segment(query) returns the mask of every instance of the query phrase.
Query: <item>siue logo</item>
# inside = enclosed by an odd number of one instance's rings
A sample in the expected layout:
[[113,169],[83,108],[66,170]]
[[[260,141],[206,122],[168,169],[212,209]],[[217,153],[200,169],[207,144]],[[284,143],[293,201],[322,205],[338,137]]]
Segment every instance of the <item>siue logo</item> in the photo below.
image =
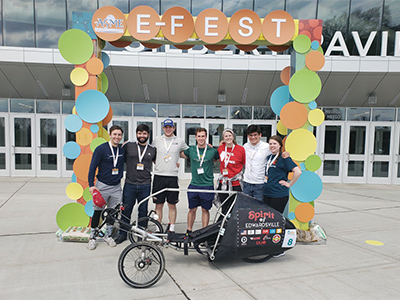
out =
[[98,17],[96,22],[94,22],[95,26],[94,30],[95,32],[110,33],[121,33],[123,34],[125,30],[123,21],[125,20],[121,19],[116,19],[113,14],[109,14],[103,19],[99,18]]

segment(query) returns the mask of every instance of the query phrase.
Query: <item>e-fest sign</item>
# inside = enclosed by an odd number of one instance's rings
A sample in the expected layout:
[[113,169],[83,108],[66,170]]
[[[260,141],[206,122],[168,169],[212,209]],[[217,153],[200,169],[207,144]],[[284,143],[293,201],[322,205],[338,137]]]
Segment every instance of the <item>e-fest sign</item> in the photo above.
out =
[[[315,154],[317,143],[313,131],[313,126],[319,126],[324,120],[324,113],[318,108],[315,100],[321,92],[321,81],[316,72],[324,66],[325,60],[321,46],[322,20],[295,20],[286,11],[273,11],[262,19],[253,11],[245,9],[237,11],[231,18],[227,18],[221,11],[214,9],[206,9],[195,18],[183,7],[172,7],[160,16],[149,6],[137,6],[127,16],[115,7],[107,6],[99,9],[93,14],[84,13],[74,19],[74,28],[63,33],[59,40],[59,50],[64,59],[76,66],[69,76],[75,87],[76,102],[72,114],[65,119],[65,127],[68,131],[76,133],[76,141],[70,141],[64,145],[63,152],[66,157],[74,160],[72,181],[66,188],[66,195],[74,201],[61,207],[55,218],[60,229],[65,230],[70,226],[88,226],[93,213],[92,200],[88,187],[88,171],[93,152],[98,145],[109,141],[108,132],[103,128],[112,120],[112,110],[105,94],[108,88],[108,80],[103,70],[109,65],[108,55],[102,51],[106,40],[116,47],[126,47],[134,41],[138,41],[148,48],[157,48],[164,44],[172,44],[181,49],[189,49],[196,45],[202,45],[214,51],[223,50],[229,43],[244,51],[251,51],[259,45],[265,45],[273,51],[279,52],[293,47],[291,65],[284,68],[279,75],[283,84],[272,93],[270,101],[271,108],[280,119],[277,125],[278,132],[284,136],[284,146],[303,171],[299,179],[290,189],[289,204],[285,215],[300,229],[308,229],[308,223],[314,216],[314,202],[322,192],[322,181],[315,172],[321,165],[321,159]],[[88,15],[91,19],[91,27],[82,24],[87,24]]]

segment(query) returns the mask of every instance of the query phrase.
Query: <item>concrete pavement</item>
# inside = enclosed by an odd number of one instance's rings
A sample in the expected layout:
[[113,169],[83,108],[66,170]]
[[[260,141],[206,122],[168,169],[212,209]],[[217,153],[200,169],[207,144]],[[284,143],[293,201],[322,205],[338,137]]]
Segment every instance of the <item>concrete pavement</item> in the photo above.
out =
[[[252,264],[241,261],[213,264],[199,254],[191,253],[188,257],[171,249],[163,249],[166,260],[166,270],[160,281],[149,289],[133,289],[123,283],[118,274],[117,258],[127,243],[111,248],[101,242],[95,251],[86,250],[86,244],[57,241],[55,233],[58,229],[54,218],[60,206],[70,202],[64,191],[70,179],[50,178],[22,178],[0,177],[0,299],[164,299],[254,299],[398,299],[400,292],[400,186],[387,185],[325,184],[322,195],[316,202],[316,215],[314,220],[326,230],[328,237],[327,245],[298,245],[283,257],[258,264]],[[176,231],[185,231],[187,204],[185,195],[181,192],[181,200],[178,207],[178,223]],[[383,242],[383,246],[368,245],[365,240],[375,240]],[[188,181],[182,180],[181,187],[187,187]]]

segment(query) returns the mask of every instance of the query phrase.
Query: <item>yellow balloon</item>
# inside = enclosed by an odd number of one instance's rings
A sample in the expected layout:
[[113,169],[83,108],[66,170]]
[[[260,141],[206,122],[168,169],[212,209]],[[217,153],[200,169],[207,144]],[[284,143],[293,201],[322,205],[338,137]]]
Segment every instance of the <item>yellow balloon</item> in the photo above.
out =
[[282,135],[287,135],[287,128],[283,125],[281,121],[280,120],[277,124],[277,129],[278,133],[280,133]]
[[324,112],[322,110],[318,109],[313,109],[315,110],[311,110],[308,115],[308,120],[310,124],[314,126],[318,126],[322,124],[325,118]]
[[83,194],[83,190],[82,186],[78,183],[70,183],[66,188],[66,194],[70,199],[75,200],[79,199]]
[[89,74],[88,73],[84,68],[80,68],[78,67],[71,71],[70,76],[71,81],[74,85],[78,86],[82,86],[84,85],[88,82],[89,78]]
[[305,129],[298,129],[292,131],[287,137],[286,141],[285,146],[286,151],[290,153],[292,159],[299,161],[305,161],[307,157],[315,153],[317,145],[316,139],[312,132]]
[[87,145],[91,142],[93,138],[93,134],[92,133],[89,129],[85,128],[83,128],[77,132],[76,135],[76,141],[79,145],[83,146]]

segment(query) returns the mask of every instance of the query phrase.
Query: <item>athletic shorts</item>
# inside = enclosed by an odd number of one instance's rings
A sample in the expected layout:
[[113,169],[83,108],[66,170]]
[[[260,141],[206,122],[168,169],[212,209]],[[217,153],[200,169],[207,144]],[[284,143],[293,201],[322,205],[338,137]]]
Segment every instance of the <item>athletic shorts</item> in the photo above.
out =
[[[176,176],[164,176],[154,175],[152,193],[158,192],[159,191],[165,188],[179,188],[178,181],[178,177]],[[153,203],[158,204],[162,204],[166,202],[170,204],[175,204],[179,202],[179,192],[171,191],[173,192],[163,192],[153,197]]]
[[[212,202],[214,198],[214,193],[189,192],[187,192],[188,195],[189,209],[191,209],[195,208],[199,206],[206,210],[210,210],[212,206]],[[190,184],[187,189],[209,190],[214,190],[214,186],[197,186]]]

